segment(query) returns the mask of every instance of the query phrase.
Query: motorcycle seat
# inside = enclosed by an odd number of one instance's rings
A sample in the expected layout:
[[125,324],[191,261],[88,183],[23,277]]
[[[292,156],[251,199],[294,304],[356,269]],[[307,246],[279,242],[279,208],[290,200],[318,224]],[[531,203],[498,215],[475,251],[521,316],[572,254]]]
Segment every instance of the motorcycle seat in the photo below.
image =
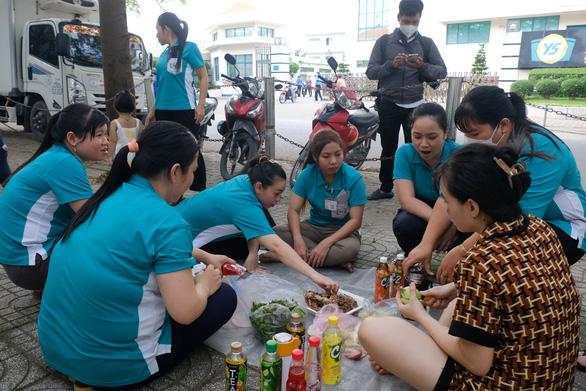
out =
[[364,110],[359,110],[349,116],[348,121],[354,125],[359,129],[366,129],[374,125],[379,122],[379,115],[375,110],[371,110],[368,112]]

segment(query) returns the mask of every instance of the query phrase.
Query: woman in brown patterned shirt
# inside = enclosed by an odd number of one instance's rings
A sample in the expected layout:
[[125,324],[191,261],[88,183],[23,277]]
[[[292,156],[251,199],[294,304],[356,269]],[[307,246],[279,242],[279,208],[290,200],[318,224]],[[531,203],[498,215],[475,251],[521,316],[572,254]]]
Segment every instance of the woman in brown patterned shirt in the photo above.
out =
[[[440,188],[447,205],[450,218],[460,231],[480,233],[479,239],[455,269],[454,282],[422,292],[431,306],[445,309],[439,322],[431,317],[416,299],[403,306],[397,296],[402,316],[418,322],[427,333],[398,318],[372,318],[364,321],[359,331],[359,337],[379,373],[391,372],[419,390],[498,390],[568,390],[572,388],[578,348],[579,320],[579,296],[560,242],[552,228],[540,218],[523,215],[518,202],[530,184],[529,174],[517,162],[518,155],[511,149],[481,144],[471,144],[456,152],[440,170]],[[411,284],[411,297],[415,296],[415,286]]]

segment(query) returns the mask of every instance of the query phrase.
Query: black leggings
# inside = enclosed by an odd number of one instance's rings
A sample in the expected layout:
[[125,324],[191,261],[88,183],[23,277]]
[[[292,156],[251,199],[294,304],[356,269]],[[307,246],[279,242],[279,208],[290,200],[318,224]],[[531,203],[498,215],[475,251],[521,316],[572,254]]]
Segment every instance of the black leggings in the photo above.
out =
[[[199,132],[200,127],[195,122],[194,115],[195,117],[195,110],[155,110],[155,116],[156,120],[172,121],[180,124],[188,128],[197,139],[200,137]],[[198,191],[202,191],[206,189],[206,180],[207,182],[205,162],[203,156],[203,151],[200,151],[198,158],[198,166],[194,174],[194,180],[189,190]]]
[[171,317],[172,337],[171,353],[161,355],[156,358],[159,369],[159,371],[145,380],[138,383],[121,387],[92,387],[97,390],[129,389],[146,384],[169,371],[189,355],[194,349],[200,345],[226,323],[230,320],[237,306],[237,297],[235,292],[229,285],[222,283],[218,291],[208,298],[207,306],[202,314],[192,323],[188,325],[182,325],[176,322]]
[[552,227],[556,233],[561,243],[567,258],[570,266],[580,260],[585,253],[583,250],[578,247],[578,240],[574,239],[561,229],[553,224],[548,224]]

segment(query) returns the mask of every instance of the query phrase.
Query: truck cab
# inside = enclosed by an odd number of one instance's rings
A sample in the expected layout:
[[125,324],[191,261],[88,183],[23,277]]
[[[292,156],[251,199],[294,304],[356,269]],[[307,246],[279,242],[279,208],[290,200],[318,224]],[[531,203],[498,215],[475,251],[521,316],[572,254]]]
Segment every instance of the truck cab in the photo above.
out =
[[[44,132],[50,116],[71,103],[84,103],[101,110],[105,110],[105,100],[100,31],[98,20],[97,0],[0,0],[0,4],[8,2],[12,12],[12,30],[8,36],[11,61],[11,85],[0,81],[0,119],[8,120],[8,114],[11,110],[16,116],[17,123],[40,137]],[[150,72],[150,61],[141,38],[130,33],[129,43],[138,115],[147,113],[146,91],[143,82],[146,74]],[[4,111],[6,115],[2,117],[2,109],[4,105],[9,108]]]

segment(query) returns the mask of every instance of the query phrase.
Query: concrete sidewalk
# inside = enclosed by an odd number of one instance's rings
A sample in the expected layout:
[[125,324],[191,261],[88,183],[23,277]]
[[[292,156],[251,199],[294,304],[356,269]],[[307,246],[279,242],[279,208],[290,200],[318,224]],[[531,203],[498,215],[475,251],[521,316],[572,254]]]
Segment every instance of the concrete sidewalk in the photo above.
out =
[[[5,276],[4,270],[0,268],[0,390],[70,390],[71,386],[54,375],[45,365],[37,340],[37,330],[36,321],[40,304],[32,299],[30,293],[15,286]],[[194,352],[190,357],[171,372],[148,385],[140,390],[224,390],[224,375],[223,356],[208,348],[201,348]],[[363,228],[363,242],[356,267],[362,268],[375,266],[379,256],[397,253],[399,249],[392,233],[391,223],[398,206],[396,199],[370,202],[366,207]],[[9,160],[11,167],[15,167],[27,159],[38,145],[29,134],[4,132],[3,136],[9,148]],[[586,346],[586,263],[583,259],[571,269],[582,296],[582,313],[581,344],[583,350]],[[205,153],[209,185],[221,182],[218,165],[219,157],[218,153]],[[286,191],[282,200],[271,212],[277,222],[286,222],[286,211],[289,200],[289,191]],[[89,164],[88,172],[93,184],[99,182],[108,168],[105,163]],[[378,181],[376,172],[363,172],[369,190],[375,190]],[[249,370],[248,390],[258,389],[259,373],[255,370]],[[586,390],[586,374],[577,372],[574,390]],[[288,173],[291,167],[289,163],[282,163]]]

